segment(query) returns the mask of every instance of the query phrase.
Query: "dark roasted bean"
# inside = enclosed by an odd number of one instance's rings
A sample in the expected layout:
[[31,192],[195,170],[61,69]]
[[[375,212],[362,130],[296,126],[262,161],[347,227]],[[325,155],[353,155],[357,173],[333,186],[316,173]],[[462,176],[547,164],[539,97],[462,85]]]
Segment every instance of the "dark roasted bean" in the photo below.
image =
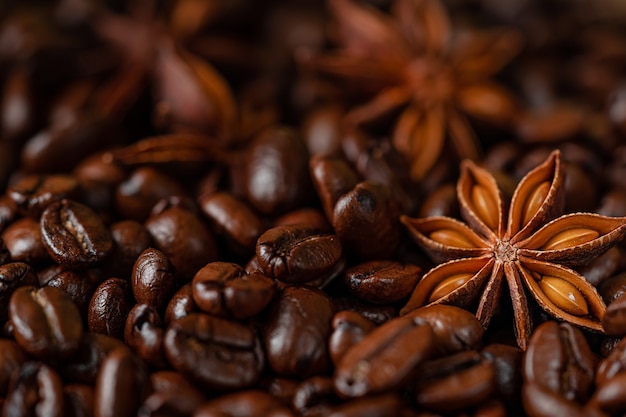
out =
[[126,277],[132,273],[133,266],[142,252],[152,246],[152,239],[146,228],[141,224],[135,221],[129,220],[125,220],[111,224],[110,229],[113,242],[113,249],[106,265],[104,265],[112,276]]
[[23,349],[18,344],[13,341],[5,339],[0,339],[0,396],[5,397],[8,391],[10,378],[14,370],[18,369],[23,363],[27,361],[27,355]]
[[79,348],[75,355],[65,361],[62,371],[65,380],[93,385],[96,379],[97,373],[103,360],[113,349],[127,348],[121,340],[103,334],[95,333],[86,333],[83,337]]
[[360,417],[364,416],[373,417],[392,417],[401,415],[402,402],[399,396],[394,393],[370,396],[363,398],[354,399],[341,405],[336,406],[331,408],[330,413],[325,415],[329,417]]
[[345,273],[345,282],[348,289],[353,295],[367,302],[385,304],[392,303],[407,298],[412,292],[417,282],[421,276],[421,268],[415,265],[407,264],[391,261],[368,261],[348,269]]
[[46,262],[50,262],[50,257],[43,243],[41,229],[39,223],[32,219],[27,217],[18,220],[9,225],[2,234],[2,238],[10,254],[11,260],[15,262],[25,262],[34,265]]
[[139,255],[132,269],[132,276],[131,280],[134,297],[137,302],[149,305],[160,311],[164,310],[175,288],[175,284],[174,267],[165,254],[158,250],[153,248],[148,248]]
[[83,271],[67,269],[61,267],[59,271],[52,276],[45,279],[45,281],[40,280],[40,284],[43,286],[55,287],[60,289],[67,293],[72,299],[80,311],[82,316],[85,317],[88,310],[89,303],[96,289],[102,280],[101,274],[97,271],[92,269]]
[[330,411],[330,406],[334,403],[339,402],[334,390],[333,379],[329,377],[314,376],[302,382],[298,387],[293,396],[292,407],[302,415],[311,416],[326,416]]
[[154,368],[166,368],[165,356],[163,348],[163,340],[164,330],[161,326],[161,320],[155,308],[145,304],[137,304],[129,311],[126,321],[124,333],[124,339],[127,345],[134,349],[136,352],[146,363]]
[[333,331],[329,339],[329,351],[332,361],[336,366],[347,350],[359,342],[376,327],[375,323],[356,312],[345,310],[335,314],[332,320],[332,325]]
[[8,196],[15,202],[21,213],[34,219],[38,219],[47,206],[53,202],[65,198],[71,198],[76,196],[78,191],[78,182],[73,176],[63,175],[31,175],[23,178],[11,186],[7,191]]
[[65,417],[92,417],[94,410],[94,390],[92,386],[81,384],[69,384],[64,387],[64,393]]
[[200,312],[193,298],[192,284],[188,283],[179,289],[171,298],[167,306],[165,314],[165,324],[168,325],[172,322],[188,315],[194,312]]
[[8,263],[9,264],[0,265],[0,322],[4,323],[7,319],[9,314],[9,301],[14,291],[21,286],[38,286],[39,283],[34,271],[28,264],[18,262]]
[[315,229],[321,232],[331,234],[333,229],[331,225],[325,216],[320,210],[312,208],[303,208],[289,212],[281,216],[274,221],[274,226],[296,225],[300,225],[307,228]]
[[193,417],[220,417],[224,416],[233,417],[293,417],[293,413],[268,394],[262,391],[255,390],[243,391],[226,395],[208,402],[201,407],[194,413]]
[[321,156],[312,157],[309,164],[313,182],[322,203],[323,208],[327,218],[331,223],[333,222],[335,205],[342,196],[353,190],[355,186],[359,183],[359,179],[354,171],[350,166],[347,161],[337,157]]
[[96,289],[89,303],[87,318],[88,326],[90,332],[99,333],[112,336],[121,339],[123,338],[126,318],[133,304],[130,282],[116,278],[110,278],[101,283]]
[[63,388],[62,380],[54,370],[46,365],[36,362],[25,362],[12,376],[7,396],[3,408],[3,417],[22,417],[26,416],[41,417],[62,417],[66,416],[64,407]]
[[501,398],[505,399],[508,403],[512,403],[518,400],[522,380],[521,367],[523,351],[517,347],[501,344],[490,344],[481,351],[481,355],[491,362],[495,368],[496,380],[496,389]]

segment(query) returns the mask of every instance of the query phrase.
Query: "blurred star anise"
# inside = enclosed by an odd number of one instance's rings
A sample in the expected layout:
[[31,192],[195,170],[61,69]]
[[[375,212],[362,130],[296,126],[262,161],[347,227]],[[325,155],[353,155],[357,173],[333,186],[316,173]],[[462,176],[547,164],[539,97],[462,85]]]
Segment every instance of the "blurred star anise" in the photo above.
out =
[[423,178],[439,159],[447,136],[451,141],[452,146],[460,158],[478,159],[479,146],[466,115],[502,126],[509,124],[516,112],[517,105],[511,94],[502,86],[489,79],[509,62],[519,51],[522,43],[518,32],[508,29],[485,31],[471,31],[453,34],[449,19],[439,0],[394,0],[389,16],[373,8],[357,4],[352,0],[328,0],[337,24],[336,34],[341,48],[336,52],[318,56],[301,55],[303,61],[323,72],[340,78],[375,93],[370,101],[352,110],[347,119],[356,124],[373,121],[405,106],[395,125],[393,139],[395,147],[406,155],[411,163],[411,177],[416,180]]
[[445,217],[432,217],[417,219],[404,216],[400,218],[415,240],[435,262],[446,262],[430,270],[418,284],[402,313],[406,313],[423,305],[441,303],[469,307],[479,298],[476,315],[486,328],[496,310],[506,281],[511,300],[515,319],[514,328],[518,345],[524,350],[532,329],[532,322],[527,299],[527,293],[550,315],[589,330],[603,332],[601,321],[606,308],[596,289],[584,277],[566,266],[588,263],[624,236],[626,232],[626,218],[612,218],[589,213],[566,214],[551,221],[563,211],[564,182],[559,151],[554,151],[547,160],[527,174],[520,182],[513,195],[507,217],[501,193],[493,176],[470,161],[464,162],[457,189],[461,212],[469,227],[460,221]]

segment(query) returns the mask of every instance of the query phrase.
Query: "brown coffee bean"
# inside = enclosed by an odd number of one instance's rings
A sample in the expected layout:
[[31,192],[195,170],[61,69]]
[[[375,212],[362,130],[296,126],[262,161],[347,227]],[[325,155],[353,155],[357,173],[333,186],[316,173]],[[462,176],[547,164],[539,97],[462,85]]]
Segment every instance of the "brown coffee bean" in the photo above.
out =
[[599,417],[603,414],[593,412],[593,409],[585,409],[580,405],[573,401],[568,400],[563,396],[540,384],[535,382],[525,382],[522,388],[522,399],[524,411],[531,417],[549,417],[557,415],[561,415],[571,417],[591,417],[595,415]]
[[248,149],[246,157],[246,195],[249,202],[262,214],[274,214],[291,210],[300,206],[309,198],[311,189],[308,171],[308,152],[302,140],[292,130],[282,127],[273,127],[267,129],[256,137]]
[[165,334],[164,345],[167,358],[171,365],[178,370],[208,389],[238,389],[250,386],[258,380],[264,367],[264,360],[261,346],[258,337],[252,329],[244,325],[199,313],[192,313],[169,324]]
[[129,349],[124,348],[112,350],[103,361],[97,375],[94,392],[95,396],[94,407],[94,417],[133,417],[137,415],[139,407],[150,390],[150,382],[148,373],[143,363],[131,353]]
[[620,273],[607,279],[601,283],[598,289],[599,293],[603,298],[606,304],[609,305],[626,293],[626,273]]
[[496,390],[496,376],[493,364],[485,359],[476,351],[465,351],[424,363],[420,368],[420,372],[415,389],[415,401],[420,407],[442,413],[448,413],[460,411],[480,405]]
[[208,402],[200,408],[194,413],[194,417],[220,417],[224,416],[235,417],[294,417],[294,415],[290,410],[268,394],[259,390],[250,390],[224,395]]
[[599,206],[593,211],[602,215],[612,217],[619,217],[626,216],[626,193],[622,190],[618,188],[614,188],[604,194],[600,201]]
[[127,281],[116,278],[110,278],[101,283],[96,289],[89,303],[87,319],[88,327],[90,332],[99,333],[115,337],[119,339],[123,338],[126,319],[128,313],[134,304],[132,297],[130,285]]
[[350,348],[358,343],[368,334],[376,328],[376,324],[356,312],[345,310],[335,314],[332,320],[332,325],[333,331],[328,341],[330,355],[333,362],[336,366],[344,355]]
[[109,232],[97,214],[88,207],[74,201],[62,199],[49,205],[42,214],[40,222],[43,242],[53,260],[57,263],[73,267],[85,267],[94,265],[104,260],[112,250],[112,240]]
[[496,389],[500,397],[507,401],[508,404],[518,401],[522,380],[521,366],[523,354],[522,350],[516,347],[502,344],[490,344],[481,351],[481,355],[493,364],[495,370],[496,380]]
[[24,416],[49,417],[65,417],[64,401],[62,380],[54,370],[46,365],[36,362],[26,362],[12,375],[8,393],[3,406],[3,417],[20,417]]
[[40,284],[43,286],[55,287],[67,293],[77,306],[82,316],[85,317],[88,310],[89,304],[93,294],[102,280],[102,275],[97,271],[93,269],[79,271],[79,270],[66,269],[59,265],[60,269],[56,274],[44,280],[40,279]]
[[66,417],[92,417],[94,408],[94,390],[91,386],[83,384],[69,384],[64,387],[64,408]]
[[209,229],[196,214],[184,207],[180,200],[174,199],[170,200],[164,200],[155,207],[150,218],[146,221],[145,225],[152,237],[157,248],[167,256],[174,266],[177,283],[184,283],[190,281],[198,270],[208,263],[217,260],[217,249],[215,241]]
[[339,105],[333,104],[328,104],[312,110],[308,112],[303,123],[302,132],[304,140],[311,155],[337,155],[341,153],[341,122],[344,112]]
[[330,361],[327,344],[331,331],[331,320],[334,313],[334,307],[329,297],[321,291],[306,286],[293,286],[285,288],[277,294],[269,310],[263,333],[265,349],[269,365],[279,375],[307,377],[325,373],[329,369]]
[[402,402],[400,397],[395,393],[390,393],[386,394],[376,395],[351,400],[345,403],[331,408],[330,413],[325,415],[329,417],[357,417],[361,416],[376,417],[390,417],[403,415],[401,411],[402,407]]
[[259,237],[256,249],[256,255],[260,266],[266,274],[287,283],[301,283],[313,280],[332,270],[341,259],[342,248],[336,236],[322,234],[318,231],[300,226],[280,226],[268,230]]
[[125,220],[111,224],[110,229],[113,242],[113,249],[104,267],[111,276],[119,276],[123,277],[130,276],[132,272],[133,266],[142,252],[152,246],[152,239],[147,229],[141,224],[135,221],[129,220]]
[[125,179],[126,174],[122,167],[114,163],[111,159],[106,156],[106,152],[99,152],[86,158],[79,163],[73,171],[73,173],[80,185],[80,201],[87,205],[99,213],[112,213],[114,210],[115,198],[115,189]]
[[626,399],[623,394],[626,387],[626,372],[620,372],[611,378],[603,382],[603,384],[597,387],[588,405],[590,405],[598,408],[610,415],[623,415],[624,411],[626,411]]
[[8,391],[10,378],[12,374],[16,369],[20,368],[23,363],[27,361],[27,354],[18,344],[11,340],[4,339],[0,339],[0,396],[6,397]]
[[600,386],[617,375],[619,373],[626,371],[626,340],[623,339],[618,341],[605,359],[599,362],[596,370],[595,379],[596,386]]
[[437,349],[440,353],[445,354],[456,352],[463,350],[474,349],[481,343],[484,331],[483,327],[474,314],[470,313],[463,309],[453,306],[437,304],[421,308],[414,310],[406,315],[416,320],[422,320],[429,324],[433,330],[435,337]]
[[154,368],[161,369],[166,367],[166,362],[163,347],[163,340],[164,330],[161,326],[161,320],[155,308],[145,304],[136,304],[129,312],[126,320],[124,334],[124,339],[127,345],[131,347],[147,364]]
[[78,192],[78,182],[74,176],[60,175],[32,175],[26,176],[10,186],[7,191],[7,195],[13,200],[22,214],[37,220],[48,205],[55,201],[63,199],[76,197]]
[[458,217],[459,213],[458,206],[459,208],[455,185],[450,183],[446,183],[437,188],[426,197],[420,208],[419,217],[439,216]]
[[109,353],[115,349],[129,349],[121,340],[103,334],[93,333],[85,333],[77,352],[65,361],[64,365],[61,369],[64,379],[74,382],[94,385],[97,374],[103,360],[107,357]]
[[185,195],[184,189],[176,181],[154,169],[149,167],[142,167],[136,169],[124,182],[120,183],[115,192],[115,204],[117,212],[124,218],[137,221],[142,222],[149,216],[152,209],[160,200],[173,196],[180,196]]
[[594,357],[584,336],[581,331],[569,324],[550,321],[542,324],[536,328],[530,339],[523,361],[523,372],[524,384],[531,383],[538,385],[569,401],[583,403],[588,399],[594,378]]
[[624,257],[624,252],[622,248],[617,246],[615,246],[596,258],[590,263],[577,269],[578,272],[585,277],[585,279],[593,285],[597,287],[618,271]]
[[183,391],[192,394],[198,398],[204,398],[204,394],[188,379],[180,372],[168,370],[163,370],[161,371],[157,371],[150,374],[150,380],[154,392],[162,392],[175,393]]
[[18,208],[14,201],[10,197],[5,194],[0,196],[0,233],[4,231],[7,226],[17,217]]
[[432,357],[436,349],[436,342],[432,327],[420,320],[405,316],[390,320],[371,332],[357,344],[348,350],[336,366],[334,378],[335,388],[340,395],[347,397],[359,397],[391,390],[401,387],[414,376],[419,366],[425,361]]
[[602,319],[602,326],[607,335],[617,337],[621,337],[626,335],[626,294],[622,294],[622,295],[610,303]]
[[82,322],[79,311],[73,301],[65,292],[53,287],[45,287],[38,289],[32,286],[27,286],[16,289],[11,297],[9,307],[9,316],[14,327],[13,332],[16,340],[23,349],[34,356],[47,359],[68,357],[78,350],[83,333]]
[[319,416],[328,415],[331,405],[340,402],[334,391],[333,381],[331,377],[323,376],[315,376],[306,380],[299,384],[292,398],[292,408],[302,415],[311,416]]
[[8,319],[9,301],[14,291],[21,286],[38,286],[39,284],[37,277],[33,269],[27,264],[19,262],[12,262],[0,266],[0,322],[4,323]]
[[2,238],[10,254],[11,260],[15,262],[25,262],[31,264],[39,264],[50,261],[50,257],[43,243],[41,229],[38,222],[30,218],[26,217],[18,220],[9,225],[2,234]]
[[198,397],[188,391],[180,390],[177,392],[155,392],[149,395],[141,405],[138,411],[137,417],[187,417],[193,415],[195,411],[199,409],[206,401],[204,397]]
[[408,297],[412,292],[417,282],[420,278],[422,274],[421,268],[415,265],[407,264],[391,261],[368,261],[348,269],[345,273],[344,279],[347,289],[355,296],[367,302],[385,304],[396,302]]
[[334,216],[334,207],[340,197],[353,190],[355,186],[359,183],[359,179],[356,173],[345,160],[339,157],[325,156],[313,156],[309,163],[312,180],[322,204],[324,211],[328,220],[332,223]]
[[200,312],[193,298],[192,284],[188,283],[179,289],[171,298],[167,306],[165,314],[165,324],[168,325],[172,322],[195,312]]
[[167,303],[175,289],[175,284],[174,267],[165,254],[158,250],[153,248],[148,248],[139,255],[132,269],[132,290],[137,303],[150,305],[158,311],[163,311]]
[[336,310],[349,310],[357,313],[377,324],[381,324],[393,318],[398,316],[397,308],[390,305],[376,305],[364,302],[353,297],[339,297],[334,299]]
[[315,229],[323,233],[332,234],[333,229],[326,217],[320,210],[312,208],[302,208],[287,213],[281,216],[274,221],[274,226],[299,225],[308,228]]
[[365,181],[360,183],[351,191],[340,198],[335,205],[333,219],[333,225],[337,234],[343,245],[350,253],[361,259],[382,259],[390,257],[399,242],[400,230],[398,219],[399,209],[388,189],[382,185],[374,182]]
[[197,306],[202,310],[210,314],[225,317],[232,317],[239,320],[250,318],[261,312],[271,301],[276,290],[275,281],[259,272],[246,275],[244,270],[236,264],[221,262],[213,262],[202,268],[195,276],[192,282],[192,295]]
[[217,234],[224,237],[232,251],[243,254],[249,254],[253,253],[258,237],[264,232],[265,228],[260,218],[252,210],[248,205],[231,194],[224,192],[218,192],[200,197],[199,202],[201,208],[203,212],[210,221]]

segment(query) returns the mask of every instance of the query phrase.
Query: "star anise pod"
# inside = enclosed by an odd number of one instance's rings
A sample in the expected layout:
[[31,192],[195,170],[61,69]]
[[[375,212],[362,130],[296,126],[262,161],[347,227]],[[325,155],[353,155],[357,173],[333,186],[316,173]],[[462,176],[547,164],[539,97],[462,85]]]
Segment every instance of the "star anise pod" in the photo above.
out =
[[476,316],[486,328],[496,310],[506,282],[513,308],[515,333],[518,345],[524,350],[532,329],[532,322],[527,297],[532,297],[543,310],[556,318],[596,332],[603,332],[601,321],[607,307],[594,287],[582,276],[567,266],[588,263],[623,237],[626,232],[626,218],[613,218],[590,213],[573,213],[554,218],[561,214],[564,200],[564,180],[559,151],[553,151],[547,160],[527,174],[516,187],[507,216],[501,193],[494,178],[489,172],[470,161],[464,161],[457,187],[457,192],[462,216],[468,224],[446,217],[430,217],[419,219],[402,216],[401,220],[416,241],[435,262],[445,262],[430,270],[417,285],[410,299],[400,313],[404,314],[426,304],[451,304],[468,308],[478,301]]
[[348,120],[356,124],[372,121],[404,107],[394,127],[393,140],[395,147],[405,154],[411,162],[411,177],[416,180],[423,178],[439,159],[447,137],[460,158],[478,159],[479,144],[467,119],[467,115],[500,125],[510,124],[518,106],[511,93],[489,78],[512,59],[521,48],[521,38],[516,31],[508,29],[453,34],[449,19],[439,0],[394,0],[389,16],[373,8],[357,4],[350,0],[328,0],[337,22],[337,36],[341,47],[337,52],[318,56],[303,56],[302,60],[321,71],[374,91],[374,98],[349,112]]

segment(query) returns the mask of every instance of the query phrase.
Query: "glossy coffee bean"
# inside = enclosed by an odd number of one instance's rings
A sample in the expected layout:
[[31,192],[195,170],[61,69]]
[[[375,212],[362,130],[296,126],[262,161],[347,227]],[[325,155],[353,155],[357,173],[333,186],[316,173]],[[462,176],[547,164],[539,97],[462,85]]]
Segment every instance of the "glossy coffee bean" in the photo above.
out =
[[148,231],[141,223],[130,220],[124,220],[111,224],[110,229],[113,242],[113,249],[104,267],[110,275],[123,277],[130,276],[133,266],[140,255],[147,249],[152,246],[152,239]]
[[359,183],[359,179],[356,173],[344,159],[338,157],[322,156],[316,156],[311,158],[309,165],[310,165],[311,176],[318,195],[322,203],[323,209],[328,220],[332,223],[334,216],[334,207],[340,197],[353,190],[355,186]]
[[314,376],[300,383],[293,395],[292,406],[296,411],[302,415],[313,416],[318,416],[327,415],[330,411],[331,404],[340,402],[335,392],[332,378],[327,376]]
[[133,417],[137,415],[139,407],[150,390],[150,383],[148,374],[144,364],[127,348],[112,350],[103,361],[99,370],[95,384],[94,417]]
[[37,277],[33,269],[28,264],[17,262],[0,265],[0,321],[4,323],[8,319],[9,303],[10,299],[14,291],[18,288],[24,286],[38,286],[39,284]]
[[62,417],[66,416],[64,407],[63,382],[57,373],[47,365],[37,362],[26,362],[12,375],[8,393],[3,406],[3,417],[20,417],[24,416],[49,417]]
[[165,254],[158,250],[153,248],[148,248],[139,255],[132,269],[132,275],[131,280],[134,297],[137,303],[150,305],[158,311],[163,311],[167,303],[175,289],[175,280],[174,267]]
[[138,410],[137,417],[186,417],[190,416],[206,402],[203,396],[199,397],[185,390],[181,390],[177,392],[154,392],[147,397]]
[[101,283],[96,289],[89,303],[87,318],[89,332],[100,333],[122,339],[127,315],[134,303],[132,297],[131,286],[129,282],[118,278],[110,278]]
[[236,264],[221,262],[212,262],[203,267],[195,276],[192,282],[192,295],[197,306],[202,310],[210,314],[225,317],[232,317],[239,320],[250,318],[261,312],[271,301],[276,290],[275,281],[261,273],[246,274],[243,268]]
[[9,306],[9,316],[14,327],[13,333],[18,344],[31,355],[42,358],[67,358],[78,350],[83,333],[82,321],[78,310],[72,299],[64,292],[54,287],[43,287],[37,290],[34,286],[19,287],[12,295]]
[[399,209],[388,189],[379,183],[366,181],[360,183],[351,191],[341,197],[337,202],[334,208],[333,223],[336,232],[344,247],[352,254],[361,259],[381,259],[390,257],[398,243],[400,232],[398,220]]
[[297,226],[281,226],[270,229],[260,236],[257,243],[256,254],[259,264],[265,273],[279,280],[289,283],[302,283],[313,280],[332,270],[341,258],[342,248],[337,236],[322,234],[317,230],[295,225]]
[[602,326],[608,336],[621,337],[626,335],[626,294],[623,294],[609,304],[605,313],[602,319]]
[[327,341],[331,331],[331,320],[334,313],[334,307],[329,297],[321,291],[306,286],[292,286],[285,288],[277,294],[268,312],[268,316],[264,324],[263,338],[268,362],[273,371],[284,376],[295,376],[306,377],[325,373],[329,369],[330,361],[328,352]]
[[219,417],[223,416],[236,417],[294,417],[294,415],[290,410],[268,394],[259,390],[250,390],[224,395],[208,402],[198,409],[193,415],[195,417]]
[[172,297],[168,303],[165,313],[165,324],[168,325],[172,322],[195,312],[200,312],[193,298],[192,284],[188,283],[179,289]]
[[613,378],[620,373],[626,371],[626,342],[622,339],[615,345],[606,358],[600,361],[596,369],[595,382],[597,386],[602,386],[604,383]]
[[0,233],[5,230],[5,229],[17,216],[18,209],[17,206],[13,200],[5,194],[0,196]]
[[60,175],[30,175],[23,178],[14,184],[7,190],[7,194],[15,203],[23,215],[28,216],[34,219],[38,219],[47,206],[53,202],[66,198],[72,198],[77,196],[78,190],[78,182],[74,176]]
[[523,354],[522,350],[516,347],[502,344],[490,344],[481,350],[481,355],[493,364],[495,370],[496,380],[496,389],[500,397],[510,403],[517,401],[519,396],[522,381],[521,366]]
[[95,383],[97,374],[103,360],[107,357],[109,353],[115,349],[129,349],[121,340],[103,334],[93,333],[85,333],[80,344],[78,351],[68,359],[66,359],[60,371],[62,372],[64,380],[92,385]]
[[258,238],[266,228],[258,216],[248,205],[231,194],[224,192],[217,192],[209,195],[202,196],[199,201],[200,206],[204,214],[208,218],[217,234],[224,237],[232,250],[238,253],[249,254],[253,253]]
[[344,280],[347,288],[354,296],[367,302],[385,304],[396,302],[408,297],[412,292],[417,282],[421,276],[421,268],[415,265],[407,264],[391,261],[369,261],[355,266],[349,269],[345,273]]
[[304,227],[315,229],[321,232],[331,234],[333,229],[326,217],[320,210],[313,208],[302,208],[287,213],[281,216],[274,221],[274,226],[295,225],[300,225]]
[[388,393],[386,394],[375,395],[351,400],[343,404],[332,407],[326,415],[329,417],[356,417],[360,416],[383,417],[389,417],[402,415],[402,400],[396,393]]
[[30,218],[26,217],[18,220],[9,225],[2,234],[2,238],[10,254],[11,260],[15,262],[23,262],[31,264],[40,264],[46,262],[50,262],[50,257],[43,243],[41,229],[38,222]]
[[26,353],[18,344],[11,340],[5,339],[0,339],[0,396],[5,397],[8,391],[10,378],[13,372],[21,366],[28,358]]
[[337,365],[345,353],[353,346],[358,343],[368,334],[376,328],[376,324],[355,311],[344,310],[335,314],[332,320],[332,325],[333,331],[329,339],[329,353],[334,364]]
[[[372,331],[344,354],[335,369],[334,380],[335,388],[340,395],[347,397],[359,397],[392,390],[400,387],[407,383],[415,374],[422,363],[432,357],[436,350],[435,336],[430,326],[422,321],[405,316],[390,320]],[[387,372],[392,368],[394,372]]]
[[217,260],[217,249],[215,240],[208,228],[197,215],[185,207],[180,200],[179,199],[164,200],[157,205],[145,225],[152,237],[157,249],[164,253],[174,265],[177,283],[182,283],[190,281],[198,270],[208,263]]
[[85,316],[87,312],[89,303],[97,287],[103,279],[102,275],[99,271],[94,269],[84,270],[77,270],[67,269],[58,265],[48,269],[50,272],[50,276],[44,278],[40,277],[40,284],[43,286],[55,287],[61,289],[69,295],[77,306],[82,315]]
[[253,330],[245,325],[199,313],[192,313],[169,324],[165,334],[164,345],[167,358],[169,362],[174,368],[208,389],[239,389],[250,386],[258,380],[264,367],[264,359],[260,342],[258,337]]
[[57,263],[73,267],[88,267],[103,261],[110,253],[112,249],[112,240],[109,232],[97,214],[88,207],[76,202],[64,199],[50,204],[42,214],[40,222],[43,242],[53,260]]
[[85,384],[68,384],[63,388],[64,398],[64,408],[66,417],[92,417],[94,408],[94,391],[93,387]]
[[101,152],[92,155],[86,158],[79,163],[73,171],[73,174],[80,185],[80,200],[98,212],[111,213],[114,211],[115,198],[115,190],[120,183],[125,180],[126,174],[123,168],[106,157],[106,152]]
[[149,365],[154,368],[166,368],[166,363],[163,347],[163,340],[164,330],[161,324],[161,320],[155,308],[145,304],[136,304],[129,312],[126,320],[124,334],[124,341]]
[[151,385],[154,392],[162,392],[175,393],[184,391],[198,398],[204,398],[204,394],[187,378],[180,372],[168,370],[163,370],[150,373],[150,377]]
[[398,316],[398,310],[396,307],[389,305],[377,305],[364,302],[353,297],[344,296],[336,298],[333,300],[338,311],[347,310],[355,312],[377,324],[381,324],[393,318]]

